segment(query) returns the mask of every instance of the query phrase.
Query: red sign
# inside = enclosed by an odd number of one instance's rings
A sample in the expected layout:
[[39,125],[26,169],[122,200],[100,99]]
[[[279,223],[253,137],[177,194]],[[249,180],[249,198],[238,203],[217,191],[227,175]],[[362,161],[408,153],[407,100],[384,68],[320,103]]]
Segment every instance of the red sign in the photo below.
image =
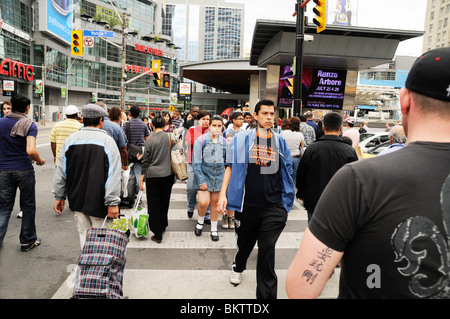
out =
[[22,63],[17,61],[12,61],[10,58],[6,58],[1,61],[0,66],[0,74],[13,77],[21,78],[27,80],[31,82],[34,78],[34,71],[33,66]]
[[[140,74],[144,73],[150,70],[151,70],[151,68],[139,66],[133,65],[128,65],[127,63],[126,67],[126,71],[129,72],[129,71]],[[149,75],[151,75],[150,72]]]
[[149,47],[147,47],[144,45],[136,44],[135,49],[134,47],[135,51],[137,51],[142,52],[158,56],[163,56],[163,52],[162,50]]

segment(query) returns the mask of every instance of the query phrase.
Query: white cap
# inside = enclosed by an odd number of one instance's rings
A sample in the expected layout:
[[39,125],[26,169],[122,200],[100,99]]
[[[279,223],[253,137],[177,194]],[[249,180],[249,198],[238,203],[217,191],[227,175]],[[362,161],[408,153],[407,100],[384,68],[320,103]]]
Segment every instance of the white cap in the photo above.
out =
[[65,114],[68,115],[73,115],[79,113],[79,111],[77,107],[73,105],[70,105],[66,107]]
[[353,124],[355,123],[355,118],[351,117],[350,117],[346,119],[346,122]]

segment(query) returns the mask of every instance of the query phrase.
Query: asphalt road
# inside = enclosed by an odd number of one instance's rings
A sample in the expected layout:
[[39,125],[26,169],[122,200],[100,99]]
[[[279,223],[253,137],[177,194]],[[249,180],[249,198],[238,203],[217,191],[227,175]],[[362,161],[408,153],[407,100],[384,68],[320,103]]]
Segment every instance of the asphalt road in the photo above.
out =
[[37,140],[38,149],[42,157],[46,159],[47,163],[40,167],[35,165],[36,183],[36,202],[37,206],[36,221],[37,235],[43,241],[40,246],[27,252],[20,251],[19,237],[21,220],[15,216],[20,210],[18,196],[19,192],[17,192],[15,207],[10,219],[7,233],[0,251],[0,299],[10,298],[17,299],[30,299],[50,298],[67,277],[71,270],[71,265],[76,264],[80,251],[79,240],[72,213],[66,209],[62,215],[57,215],[53,209],[54,198],[51,192],[52,182],[54,173],[53,158],[50,148],[49,138],[50,128],[40,129]]

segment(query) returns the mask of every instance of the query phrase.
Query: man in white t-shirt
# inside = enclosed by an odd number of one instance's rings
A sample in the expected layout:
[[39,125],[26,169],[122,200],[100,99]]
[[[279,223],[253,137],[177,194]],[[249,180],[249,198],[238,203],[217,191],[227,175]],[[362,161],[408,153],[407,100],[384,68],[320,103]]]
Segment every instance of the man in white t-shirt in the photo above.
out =
[[354,129],[355,119],[351,117],[346,119],[347,130],[344,132],[342,136],[346,136],[350,138],[352,141],[352,145],[355,149],[359,144],[360,134],[358,130],[355,127]]

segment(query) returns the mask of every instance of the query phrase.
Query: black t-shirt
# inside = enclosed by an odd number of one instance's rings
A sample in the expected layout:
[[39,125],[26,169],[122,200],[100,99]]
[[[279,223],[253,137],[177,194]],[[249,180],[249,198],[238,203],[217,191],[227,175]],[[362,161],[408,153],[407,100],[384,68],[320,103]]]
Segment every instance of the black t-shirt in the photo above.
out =
[[249,162],[247,168],[247,172],[245,184],[245,191],[244,206],[261,207],[266,207],[275,206],[281,203],[281,185],[279,175],[280,170],[279,153],[272,133],[271,136],[267,138],[256,136],[249,155]]
[[330,248],[343,252],[339,298],[450,298],[448,286],[450,266],[450,143],[415,142],[400,150],[381,157],[363,160],[346,165],[336,173],[324,191],[317,205],[309,227],[314,236]]

